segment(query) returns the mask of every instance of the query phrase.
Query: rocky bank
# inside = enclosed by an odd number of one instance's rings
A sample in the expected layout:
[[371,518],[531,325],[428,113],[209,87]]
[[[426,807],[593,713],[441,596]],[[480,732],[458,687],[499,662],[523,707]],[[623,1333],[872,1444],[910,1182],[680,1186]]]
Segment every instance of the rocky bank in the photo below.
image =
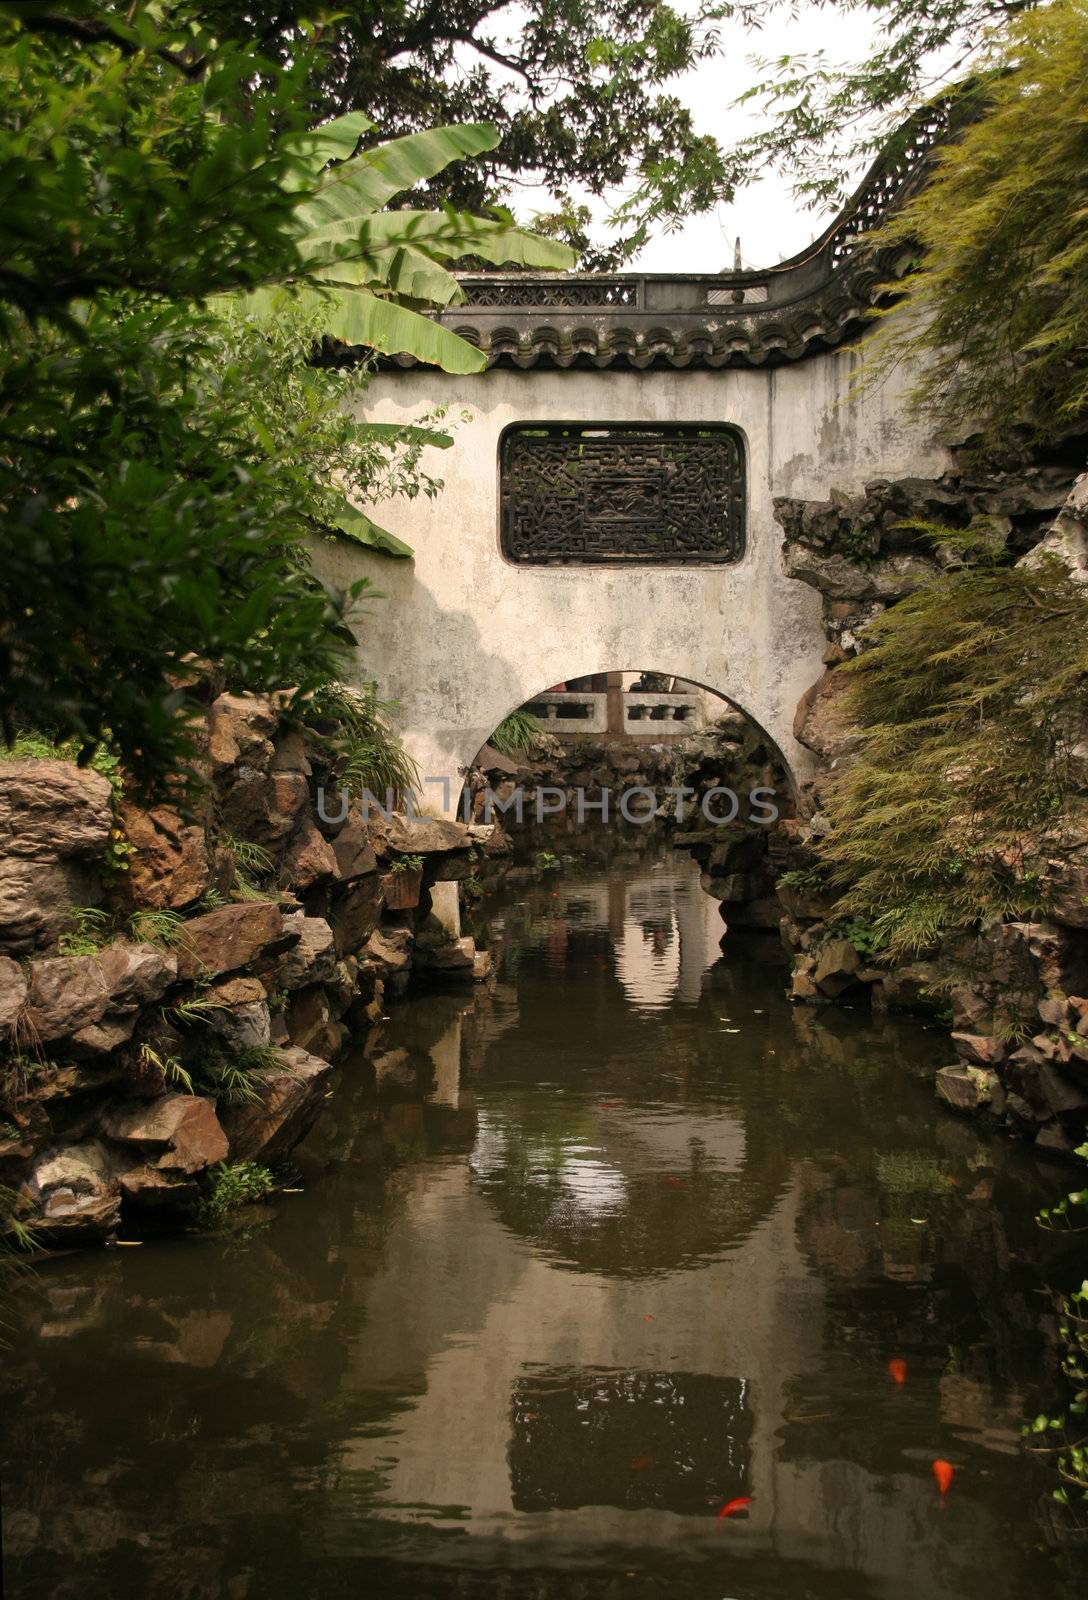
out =
[[781,936],[794,958],[792,997],[803,1003],[868,1002],[876,1008],[926,1011],[950,1024],[950,1063],[937,1071],[937,1093],[957,1112],[981,1114],[1033,1143],[1040,1153],[1066,1159],[1085,1137],[1088,1110],[1088,845],[1064,851],[1046,866],[1046,918],[951,930],[933,947],[901,961],[867,945],[864,933],[835,918],[832,899],[821,892],[817,848],[830,826],[822,808],[827,786],[851,759],[858,738],[842,707],[848,677],[839,668],[865,648],[864,626],[883,610],[939,576],[949,559],[918,539],[918,530],[935,525],[981,534],[1016,560],[1030,564],[1046,553],[1060,557],[1078,577],[1088,577],[1088,475],[1081,473],[1085,442],[1079,438],[1041,461],[1028,456],[1002,473],[988,473],[956,459],[942,479],[873,482],[858,496],[833,493],[826,502],[777,501],[787,571],[822,594],[827,642],[824,673],[797,706],[794,735],[817,756],[817,774],[801,793],[797,817],[784,821],[778,854],[785,871],[777,886]]
[[192,1223],[227,1165],[256,1162],[275,1166],[306,1133],[329,1091],[330,1065],[350,1032],[370,1026],[415,973],[448,984],[486,978],[490,959],[467,939],[453,939],[431,908],[437,884],[467,877],[486,852],[508,848],[499,830],[422,818],[363,816],[354,803],[336,823],[323,821],[314,802],[319,783],[329,786],[328,815],[339,815],[336,743],[285,720],[274,697],[221,693],[207,707],[201,795],[196,814],[132,803],[118,778],[56,758],[0,762],[0,1178],[5,1212],[37,1246],[52,1247]]

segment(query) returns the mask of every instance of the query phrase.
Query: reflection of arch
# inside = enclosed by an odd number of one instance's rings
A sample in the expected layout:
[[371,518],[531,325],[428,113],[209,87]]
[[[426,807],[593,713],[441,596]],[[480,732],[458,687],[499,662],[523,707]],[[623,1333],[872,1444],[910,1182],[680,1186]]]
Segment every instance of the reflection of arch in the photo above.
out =
[[[689,1267],[718,1258],[743,1242],[769,1214],[787,1187],[792,1162],[777,1138],[744,1139],[740,1170],[694,1169],[682,1176],[683,1189],[668,1185],[658,1172],[624,1171],[618,1151],[612,1160],[597,1158],[593,1172],[571,1173],[569,1159],[556,1160],[555,1171],[542,1177],[539,1168],[530,1171],[519,1158],[527,1130],[523,1123],[490,1129],[488,1143],[478,1144],[474,1165],[479,1186],[506,1227],[563,1266],[576,1271],[635,1277]],[[579,1181],[586,1180],[587,1195],[578,1194]]]
[[[548,892],[526,916],[519,941],[517,1020],[474,1070],[480,1133],[472,1164],[477,1184],[504,1226],[571,1270],[638,1277],[712,1261],[739,1244],[767,1217],[787,1186],[791,1160],[777,1124],[766,1115],[764,1071],[739,1072],[723,1097],[719,1085],[719,1032],[705,1027],[709,993],[692,1007],[678,991],[654,1022],[655,1049],[648,1053],[645,1014],[612,1002],[623,975],[609,962],[616,932],[602,906],[596,916],[570,920]],[[689,1089],[677,1091],[677,1116],[649,1118],[620,1101],[586,1096],[586,1073],[600,1063],[617,1062],[617,1091],[639,1108],[658,1092],[662,1059]],[[552,1098],[516,1094],[519,1077],[535,1083],[542,1060],[558,1093]],[[571,981],[582,997],[576,1020],[555,999],[556,985]],[[634,895],[625,902],[628,912],[651,908],[658,897]],[[694,869],[677,884],[700,896]],[[551,932],[563,927],[563,950],[552,949]],[[492,1071],[501,1087],[495,1097],[488,1090]],[[652,872],[628,885],[650,882]],[[714,1084],[709,1098],[699,1087]]]

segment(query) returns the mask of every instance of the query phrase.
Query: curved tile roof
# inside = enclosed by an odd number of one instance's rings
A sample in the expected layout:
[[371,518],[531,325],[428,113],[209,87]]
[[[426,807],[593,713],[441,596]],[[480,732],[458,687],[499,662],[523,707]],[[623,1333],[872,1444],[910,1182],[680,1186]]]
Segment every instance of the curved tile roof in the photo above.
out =
[[[464,301],[439,313],[439,320],[486,355],[489,366],[528,369],[682,369],[772,365],[795,361],[834,347],[856,334],[882,301],[882,287],[905,271],[908,253],[901,249],[863,250],[857,247],[887,214],[920,186],[933,146],[949,132],[953,106],[951,96],[921,110],[893,137],[839,217],[814,244],[785,262],[767,270],[712,274],[459,273]],[[411,358],[400,357],[395,364],[412,365]]]

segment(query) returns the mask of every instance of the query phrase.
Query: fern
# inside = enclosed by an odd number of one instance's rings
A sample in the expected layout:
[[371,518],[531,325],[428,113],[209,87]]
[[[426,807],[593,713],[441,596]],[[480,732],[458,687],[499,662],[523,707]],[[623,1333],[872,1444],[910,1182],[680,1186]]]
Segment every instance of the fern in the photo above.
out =
[[379,700],[376,685],[370,683],[357,690],[340,684],[328,684],[317,690],[310,701],[310,717],[333,724],[331,731],[310,730],[332,756],[339,780],[352,791],[367,788],[382,803],[388,791],[398,803],[422,786],[418,767],[389,726],[386,717],[393,704]]
[[184,938],[184,920],[176,911],[164,910],[144,910],[133,913],[129,919],[129,928],[133,938],[138,941],[156,943],[169,947],[176,945]]
[[1017,16],[993,41],[981,69],[960,93],[966,126],[937,150],[933,175],[924,187],[871,238],[877,248],[899,243],[914,256],[915,271],[892,286],[898,298],[907,297],[871,343],[867,377],[881,379],[894,364],[918,373],[912,394],[914,405],[962,437],[966,423],[981,422],[990,444],[1002,444],[1019,423],[1046,437],[1088,412],[1088,76],[1084,71],[1088,0],[1057,0]]
[[110,924],[109,915],[99,907],[77,907],[70,914],[70,927],[58,938],[58,950],[62,956],[76,957],[96,954],[108,940]]

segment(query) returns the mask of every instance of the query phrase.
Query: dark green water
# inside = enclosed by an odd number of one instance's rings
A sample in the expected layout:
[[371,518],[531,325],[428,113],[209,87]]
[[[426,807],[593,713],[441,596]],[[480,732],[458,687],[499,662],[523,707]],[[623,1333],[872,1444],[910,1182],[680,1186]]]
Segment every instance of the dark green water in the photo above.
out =
[[[46,1265],[18,1296],[3,1377],[5,1581],[10,1600],[163,1596],[176,1600],[294,1600],[298,1597],[521,1596],[994,1600],[1077,1592],[1045,1547],[1038,1513],[1047,1480],[1018,1453],[1019,1423],[1053,1393],[1042,1364],[1036,1207],[1061,1187],[1014,1148],[939,1113],[925,1074],[948,1056],[940,1035],[908,1022],[790,1007],[776,940],[749,936],[716,948],[722,925],[685,857],[529,888],[489,914],[501,965],[493,993],[414,1000],[348,1058],[326,1113],[298,1157],[305,1189],[236,1234],[70,1256]],[[936,1457],[953,1463],[956,1479],[943,1501],[931,1469]],[[721,1506],[744,1495],[748,1513],[719,1518]]]

